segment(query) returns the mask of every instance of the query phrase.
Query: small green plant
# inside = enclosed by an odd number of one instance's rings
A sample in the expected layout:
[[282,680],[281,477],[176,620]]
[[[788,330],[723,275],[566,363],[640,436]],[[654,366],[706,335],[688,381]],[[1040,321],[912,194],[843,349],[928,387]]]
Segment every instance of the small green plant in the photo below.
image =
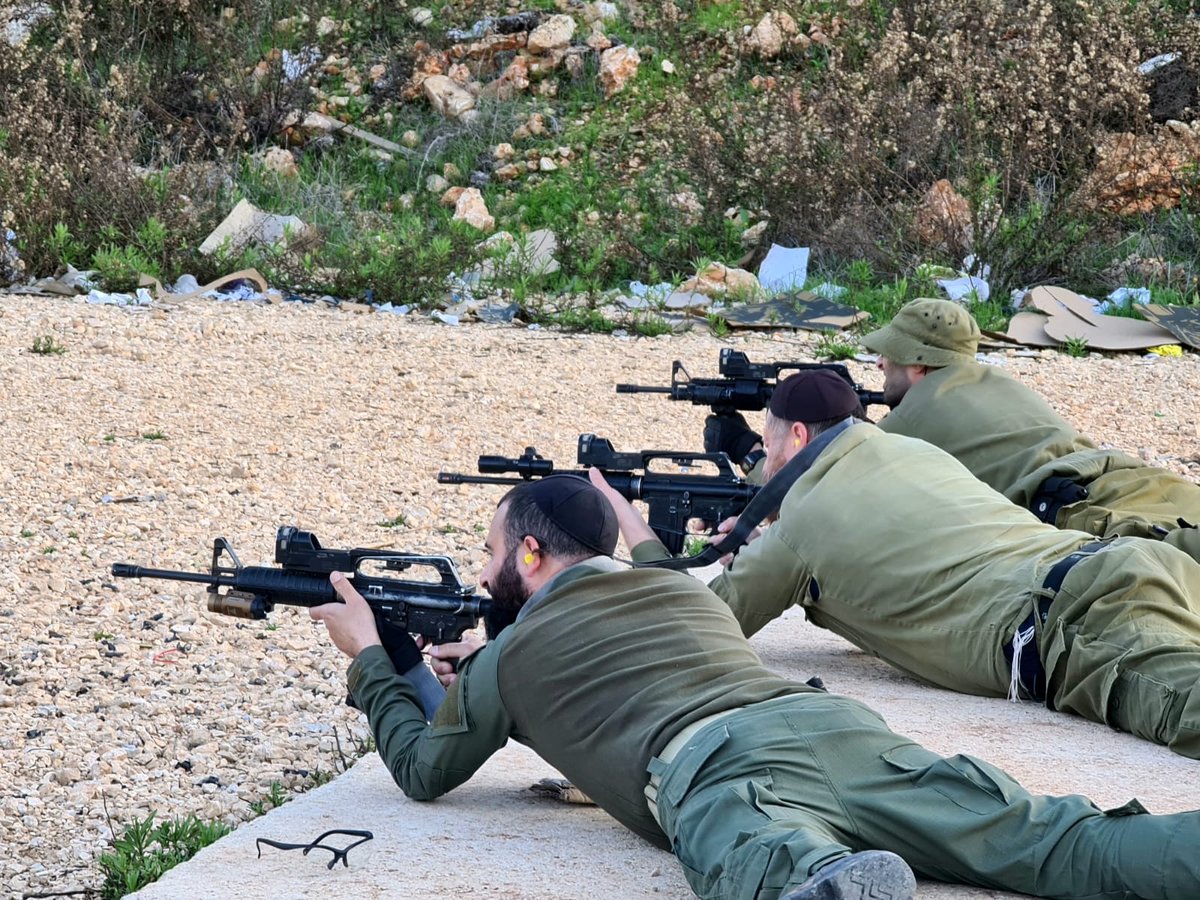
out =
[[1086,357],[1089,353],[1089,341],[1084,337],[1067,337],[1062,345],[1062,351],[1070,356],[1078,358]]
[[62,355],[67,352],[66,347],[58,343],[54,337],[49,335],[43,335],[35,338],[31,346],[30,351],[37,355]]
[[832,332],[822,333],[818,339],[814,348],[814,352],[820,359],[845,360],[853,359],[858,352],[857,347],[853,344],[841,339],[838,334]]
[[711,332],[714,337],[721,338],[726,337],[729,333],[730,329],[726,320],[718,314],[709,312],[706,316],[707,321]]
[[268,810],[280,807],[287,799],[283,785],[278,781],[273,781],[265,798],[249,803],[251,811],[257,816],[264,815]]
[[53,546],[45,546],[41,551],[43,555],[50,555],[56,552],[56,548]]
[[115,434],[110,433],[104,436],[103,440],[106,442],[111,443],[115,442],[116,438]]
[[264,627],[266,631],[271,632],[277,631],[279,627],[278,623],[274,622],[268,622]]
[[93,640],[98,641],[104,641],[113,640],[115,636],[113,633],[101,630],[96,630],[92,636]]
[[206,822],[193,816],[156,823],[153,812],[125,827],[119,837],[114,832],[113,849],[100,855],[99,864],[105,878],[99,893],[106,900],[115,900],[154,882],[170,869],[194,856],[199,850],[229,833],[231,827],[219,821]]
[[683,555],[687,557],[693,557],[698,555],[704,551],[707,547],[709,542],[707,536],[699,535],[687,535],[684,540]]
[[672,326],[668,321],[658,316],[644,316],[635,319],[631,324],[631,330],[638,335],[652,337],[672,333]]
[[336,774],[332,771],[326,771],[316,767],[310,775],[310,780],[313,787],[318,787],[327,783],[333,780]]
[[27,529],[22,529],[19,535],[23,538],[28,538],[34,536],[34,531]]
[[54,226],[47,240],[48,248],[62,264],[72,265],[82,260],[86,249],[82,242],[78,241],[64,223],[58,222]]
[[165,433],[159,430],[152,430],[154,431],[145,432],[141,435],[144,439],[154,441],[167,439]]
[[390,519],[386,519],[378,523],[380,527],[387,528],[394,528],[406,525],[406,517],[402,514],[398,514]]
[[461,529],[451,524],[447,524],[440,526],[436,529],[439,534],[453,534],[461,532]]
[[70,539],[76,539],[79,537],[78,532],[74,530],[69,530],[67,536]]

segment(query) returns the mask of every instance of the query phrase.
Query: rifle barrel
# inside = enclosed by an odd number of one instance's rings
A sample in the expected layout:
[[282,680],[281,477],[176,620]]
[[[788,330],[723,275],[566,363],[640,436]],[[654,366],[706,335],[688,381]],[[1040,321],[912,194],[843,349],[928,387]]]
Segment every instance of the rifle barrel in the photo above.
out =
[[657,393],[670,394],[674,389],[670,386],[647,386],[631,384],[616,384],[616,393]]
[[228,583],[228,579],[223,579],[219,576],[203,573],[195,573],[148,568],[128,564],[114,563],[111,569],[111,573],[114,577],[123,578],[153,578],[204,584],[219,584]]

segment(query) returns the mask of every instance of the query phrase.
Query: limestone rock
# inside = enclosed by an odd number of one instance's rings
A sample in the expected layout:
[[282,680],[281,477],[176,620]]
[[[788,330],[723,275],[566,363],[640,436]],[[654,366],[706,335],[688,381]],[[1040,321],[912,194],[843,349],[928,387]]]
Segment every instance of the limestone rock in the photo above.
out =
[[747,270],[729,267],[719,262],[709,264],[692,278],[687,280],[677,289],[680,293],[693,292],[716,298],[730,296],[740,299],[750,299],[761,293],[761,287],[756,276]]
[[1080,190],[1085,203],[1091,208],[1126,216],[1175,207],[1179,204],[1189,170],[1193,170],[1200,155],[1200,126],[1171,121],[1147,134],[1120,133],[1108,136],[1097,146],[1097,164]]
[[464,221],[483,232],[491,232],[495,227],[494,217],[489,213],[481,193],[477,188],[465,188],[458,197],[453,218],[458,221]]
[[475,108],[475,97],[452,79],[444,75],[430,75],[423,80],[422,87],[425,95],[433,107],[446,118],[460,119]]
[[576,27],[575,21],[570,15],[553,15],[529,33],[526,47],[531,54],[543,54],[550,50],[566,48],[574,34]]
[[746,40],[746,46],[748,50],[764,59],[773,59],[782,52],[784,37],[783,33],[772,14],[768,13],[755,26]]
[[641,61],[637,50],[626,45],[618,47],[612,47],[604,51],[600,56],[599,77],[607,98],[623,90],[629,80],[636,76]]

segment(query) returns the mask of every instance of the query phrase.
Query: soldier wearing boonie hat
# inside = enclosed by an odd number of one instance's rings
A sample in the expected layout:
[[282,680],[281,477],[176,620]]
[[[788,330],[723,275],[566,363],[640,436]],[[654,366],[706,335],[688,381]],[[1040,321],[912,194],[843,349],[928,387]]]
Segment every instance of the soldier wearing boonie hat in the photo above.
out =
[[1039,395],[997,368],[974,360],[981,333],[968,311],[949,300],[919,299],[906,304],[888,325],[863,337],[863,344],[881,357],[878,364],[885,377],[883,394],[892,411],[879,423],[882,430],[927,440],[954,456],[981,480],[1047,522],[1061,528],[1084,531],[1101,538],[1134,536],[1167,541],[1200,562],[1200,506],[1200,484],[1115,450],[1101,449],[1062,418]]
[[[803,372],[782,381],[773,394],[764,435],[768,479],[788,466],[789,477],[799,472],[783,498],[775,525],[736,552],[730,565],[709,584],[730,606],[748,637],[796,603],[804,607],[809,622],[829,629],[920,680],[965,693],[1036,700],[1166,745],[1179,754],[1200,759],[1200,562],[1161,542],[1126,537],[1102,544],[1086,532],[1055,529],[987,487],[948,454],[929,443],[885,431],[844,414],[851,405],[830,373]],[[643,522],[636,529],[618,512],[625,538],[637,560],[648,561],[666,553]]]
[[[344,579],[334,584],[343,601],[314,609],[339,647],[350,656],[349,685],[370,722],[381,755],[397,784],[413,799],[431,800],[464,782],[511,737],[530,747],[625,826],[679,857],[690,885],[701,897],[806,900],[865,896],[912,900],[916,888],[910,865],[931,877],[1058,897],[1093,897],[1108,893],[1183,900],[1200,880],[1200,814],[1110,817],[1080,796],[1034,797],[1001,771],[970,757],[943,758],[890,731],[876,713],[854,700],[784,679],[762,666],[726,605],[699,581],[681,572],[621,566],[608,556],[616,539],[611,491],[565,474],[523,484],[505,496],[493,518],[486,544],[491,556],[480,577],[496,601],[516,604],[516,619],[485,647],[450,645],[437,658],[465,658],[432,722],[427,723],[410,684],[395,672],[373,633],[371,610]],[[843,409],[835,391],[815,390],[821,401],[802,400],[807,415],[837,414]],[[797,408],[781,399],[780,414]]]

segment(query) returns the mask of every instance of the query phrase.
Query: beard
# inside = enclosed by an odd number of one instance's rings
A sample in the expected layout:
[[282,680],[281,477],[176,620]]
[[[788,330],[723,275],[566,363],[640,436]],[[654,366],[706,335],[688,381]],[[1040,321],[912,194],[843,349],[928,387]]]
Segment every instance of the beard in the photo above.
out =
[[531,595],[527,587],[521,580],[516,563],[516,549],[507,556],[507,557],[488,587],[495,609],[514,612],[520,609],[529,599]]
[[882,392],[885,405],[890,409],[894,409],[901,402],[908,391],[912,386],[912,382],[904,371],[894,370],[886,374]]
[[521,580],[515,563],[516,555],[515,551],[510,553],[489,585],[488,589],[492,600],[492,607],[485,617],[485,632],[489,641],[494,640],[505,628],[514,623],[519,612],[531,595],[525,584]]

